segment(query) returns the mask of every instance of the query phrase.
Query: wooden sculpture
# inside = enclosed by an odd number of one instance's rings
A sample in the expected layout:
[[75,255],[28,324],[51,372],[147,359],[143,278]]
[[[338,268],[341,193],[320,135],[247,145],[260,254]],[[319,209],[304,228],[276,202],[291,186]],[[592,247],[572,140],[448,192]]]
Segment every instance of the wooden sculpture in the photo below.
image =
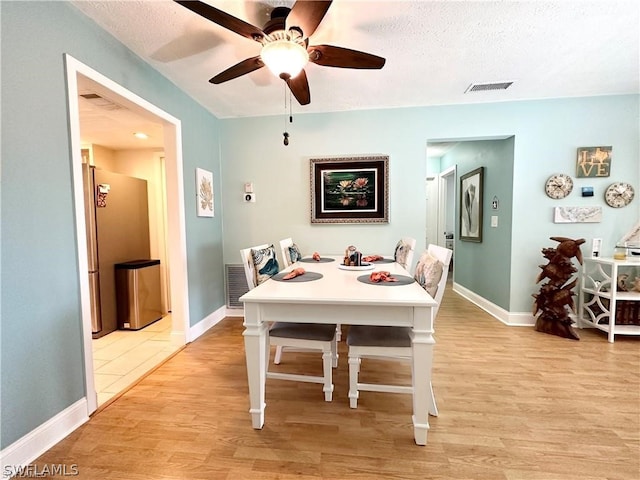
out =
[[572,290],[577,285],[577,277],[572,282],[568,282],[577,270],[572,263],[573,256],[582,264],[582,255],[580,245],[585,243],[585,239],[575,240],[563,237],[550,237],[550,239],[560,243],[554,248],[542,248],[542,254],[549,262],[545,265],[539,265],[542,270],[536,280],[536,284],[547,278],[548,282],[542,285],[538,294],[532,295],[535,299],[533,309],[533,315],[541,312],[536,320],[535,329],[538,331],[572,339],[579,340],[579,336],[572,326],[573,322],[570,317],[570,313],[576,311]]

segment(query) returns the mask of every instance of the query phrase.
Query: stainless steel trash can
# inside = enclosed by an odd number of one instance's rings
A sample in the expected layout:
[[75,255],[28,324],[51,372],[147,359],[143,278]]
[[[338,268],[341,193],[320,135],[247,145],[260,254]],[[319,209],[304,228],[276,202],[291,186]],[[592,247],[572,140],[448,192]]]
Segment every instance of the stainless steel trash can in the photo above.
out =
[[118,329],[138,330],[162,318],[160,275],[160,260],[144,259],[115,264],[116,282],[116,290]]

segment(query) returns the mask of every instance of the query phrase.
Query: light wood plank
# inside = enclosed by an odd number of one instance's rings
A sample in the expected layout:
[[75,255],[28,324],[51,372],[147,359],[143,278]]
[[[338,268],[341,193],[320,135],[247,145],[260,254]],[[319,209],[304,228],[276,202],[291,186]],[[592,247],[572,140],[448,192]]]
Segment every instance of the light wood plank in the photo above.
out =
[[[326,403],[319,385],[272,380],[267,381],[266,425],[261,431],[251,429],[241,319],[229,317],[173,357],[39,458],[36,464],[78,464],[78,478],[128,480],[175,478],[204,479],[331,479],[550,480],[635,480],[640,478],[640,338],[620,337],[611,345],[602,331],[580,330],[580,342],[536,332],[532,327],[507,327],[449,289],[445,295],[436,323],[433,381],[440,417],[432,418],[427,447],[415,446],[411,424],[411,398],[406,395],[363,392],[356,410],[349,409],[347,349],[341,342],[339,367],[334,373],[334,402]],[[363,360],[361,381],[410,382],[410,365],[377,360]],[[303,372],[322,372],[318,355],[286,352],[278,369]]]

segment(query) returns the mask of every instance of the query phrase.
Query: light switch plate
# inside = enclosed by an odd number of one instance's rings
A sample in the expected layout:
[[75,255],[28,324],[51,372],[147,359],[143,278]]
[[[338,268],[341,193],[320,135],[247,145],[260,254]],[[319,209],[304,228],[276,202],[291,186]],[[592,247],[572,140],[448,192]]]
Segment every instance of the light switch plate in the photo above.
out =
[[498,227],[498,216],[491,216],[491,227],[495,228]]

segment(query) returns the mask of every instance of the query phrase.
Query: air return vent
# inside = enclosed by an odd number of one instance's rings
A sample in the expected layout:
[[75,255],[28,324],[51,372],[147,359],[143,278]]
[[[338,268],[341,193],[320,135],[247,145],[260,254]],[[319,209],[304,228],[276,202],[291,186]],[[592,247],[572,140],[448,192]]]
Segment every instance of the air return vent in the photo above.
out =
[[84,93],[79,95],[88,101],[95,106],[107,110],[119,110],[125,108],[104,97],[103,97],[95,93],[90,92],[88,93]]
[[243,265],[241,264],[226,264],[225,267],[226,304],[227,308],[234,308],[243,309],[243,303],[238,300],[243,294],[249,291]]
[[474,92],[481,91],[504,90],[508,88],[515,82],[510,81],[508,82],[500,82],[477,84],[472,84],[466,89],[464,93]]

